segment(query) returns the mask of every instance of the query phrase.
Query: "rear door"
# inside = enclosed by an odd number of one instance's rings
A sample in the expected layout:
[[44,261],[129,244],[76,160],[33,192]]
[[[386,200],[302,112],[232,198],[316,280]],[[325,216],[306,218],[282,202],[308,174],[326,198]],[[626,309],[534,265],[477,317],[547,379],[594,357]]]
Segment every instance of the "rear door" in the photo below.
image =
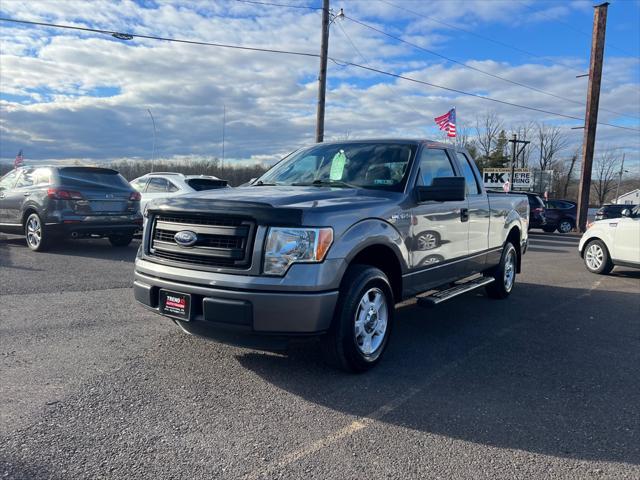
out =
[[74,209],[72,214],[94,216],[123,215],[136,210],[137,206],[135,202],[131,201],[131,195],[133,190],[125,179],[116,170],[88,167],[65,167],[58,170],[58,179],[60,188],[66,190],[79,193],[83,199],[68,203],[68,208]]
[[[465,178],[468,202],[468,253],[471,255],[486,251],[489,247],[490,210],[487,195],[483,191],[480,185],[479,179],[479,175],[475,173],[474,165],[470,157],[465,152],[458,152],[457,157],[459,165]],[[481,270],[484,266],[485,261],[485,256],[478,256],[471,259],[469,267],[472,271]]]
[[13,189],[6,192],[4,200],[4,208],[6,216],[6,223],[15,224],[21,224],[22,220],[22,207],[25,202],[32,193],[31,188],[34,184],[34,168],[28,167],[24,167],[21,171],[17,179],[17,181]]
[[12,195],[16,181],[19,175],[20,170],[13,170],[0,179],[0,224],[12,224],[16,222],[10,221],[7,205],[8,205],[8,197]]

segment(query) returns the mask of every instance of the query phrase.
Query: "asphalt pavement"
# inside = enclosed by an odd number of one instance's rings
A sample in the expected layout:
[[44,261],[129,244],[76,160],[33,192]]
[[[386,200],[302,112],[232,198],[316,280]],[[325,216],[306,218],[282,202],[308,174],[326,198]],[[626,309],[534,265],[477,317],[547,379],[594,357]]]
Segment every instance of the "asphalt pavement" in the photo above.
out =
[[314,343],[300,344],[279,355],[229,346],[185,335],[173,323],[137,307],[132,296],[133,261],[138,244],[120,250],[101,240],[73,241],[48,253],[33,254],[19,237],[0,234],[0,479],[154,479],[158,478],[213,479],[373,479],[384,478],[449,479],[640,478],[640,271],[617,267],[609,277],[587,273],[577,253],[578,236],[534,233],[513,295],[504,301],[490,300],[481,292],[467,294],[429,311],[407,302],[399,307],[396,327],[383,363],[364,375],[348,375],[325,366]]

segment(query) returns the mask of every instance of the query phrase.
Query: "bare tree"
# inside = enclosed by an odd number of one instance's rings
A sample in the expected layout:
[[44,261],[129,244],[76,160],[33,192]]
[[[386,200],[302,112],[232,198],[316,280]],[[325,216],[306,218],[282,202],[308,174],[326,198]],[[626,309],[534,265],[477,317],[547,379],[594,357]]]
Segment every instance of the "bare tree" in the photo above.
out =
[[568,193],[568,189],[571,182],[574,169],[579,155],[579,151],[575,151],[569,161],[569,166],[568,171],[566,175],[563,187],[563,198],[566,198]]
[[477,117],[475,127],[476,139],[475,141],[477,148],[479,162],[485,162],[491,155],[498,137],[503,128],[502,123],[495,112],[491,112],[481,117]]
[[548,125],[544,123],[540,123],[536,125],[536,136],[539,152],[539,166],[540,170],[551,170],[556,156],[561,151],[567,146],[568,141],[565,135],[559,127]]
[[593,189],[597,196],[598,205],[603,205],[610,193],[614,190],[619,164],[619,159],[612,150],[605,150],[595,159],[592,178],[592,183]]

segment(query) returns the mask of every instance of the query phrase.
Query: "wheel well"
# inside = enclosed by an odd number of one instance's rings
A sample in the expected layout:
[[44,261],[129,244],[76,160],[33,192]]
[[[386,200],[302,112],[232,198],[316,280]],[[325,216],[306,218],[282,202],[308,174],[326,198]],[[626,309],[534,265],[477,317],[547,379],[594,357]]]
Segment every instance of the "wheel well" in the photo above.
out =
[[29,208],[25,210],[22,216],[22,226],[25,227],[28,217],[33,213],[37,213],[37,211],[36,210],[32,208]]
[[521,256],[522,258],[521,249],[521,233],[519,227],[513,227],[510,231],[508,235],[506,240],[511,242],[514,246],[516,250],[517,254],[517,267],[516,272],[519,273],[521,272]]
[[395,252],[389,247],[382,245],[374,245],[365,248],[356,255],[349,264],[361,264],[375,267],[383,271],[390,281],[395,301],[398,302],[402,300],[402,273],[400,263],[397,258]]
[[609,254],[607,245],[606,244],[601,238],[597,237],[592,237],[587,240],[586,240],[580,253],[581,258],[584,258],[584,253],[586,250],[589,244],[594,242],[595,241],[600,241],[605,249],[607,254]]

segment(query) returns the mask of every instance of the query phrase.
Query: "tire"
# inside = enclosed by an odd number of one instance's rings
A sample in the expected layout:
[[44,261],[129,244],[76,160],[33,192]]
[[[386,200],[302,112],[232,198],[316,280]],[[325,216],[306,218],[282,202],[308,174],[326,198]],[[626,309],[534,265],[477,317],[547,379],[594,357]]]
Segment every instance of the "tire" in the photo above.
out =
[[108,237],[111,244],[115,247],[126,247],[132,242],[133,238],[133,234],[121,234],[119,235],[113,235]]
[[40,252],[45,251],[50,247],[51,239],[51,234],[45,227],[41,219],[37,213],[31,213],[27,218],[24,226],[25,238],[28,248],[33,251]]
[[554,227],[543,227],[543,231],[547,233],[553,233],[556,229],[555,225]]
[[610,273],[614,266],[606,246],[601,240],[595,239],[587,243],[584,248],[583,255],[585,266],[590,273],[601,274],[606,274]]
[[395,308],[392,290],[388,278],[380,269],[366,265],[352,265],[348,269],[342,282],[341,291],[330,330],[322,339],[323,352],[328,363],[347,372],[363,372],[372,368],[380,361],[388,343],[393,325]]
[[558,227],[558,232],[565,234],[570,232],[572,231],[574,227],[573,222],[569,219],[564,219],[559,222]]
[[517,252],[514,245],[510,242],[506,242],[504,247],[499,265],[485,276],[493,277],[494,281],[485,287],[486,293],[490,298],[499,299],[507,298],[510,294],[515,284],[517,261]]

